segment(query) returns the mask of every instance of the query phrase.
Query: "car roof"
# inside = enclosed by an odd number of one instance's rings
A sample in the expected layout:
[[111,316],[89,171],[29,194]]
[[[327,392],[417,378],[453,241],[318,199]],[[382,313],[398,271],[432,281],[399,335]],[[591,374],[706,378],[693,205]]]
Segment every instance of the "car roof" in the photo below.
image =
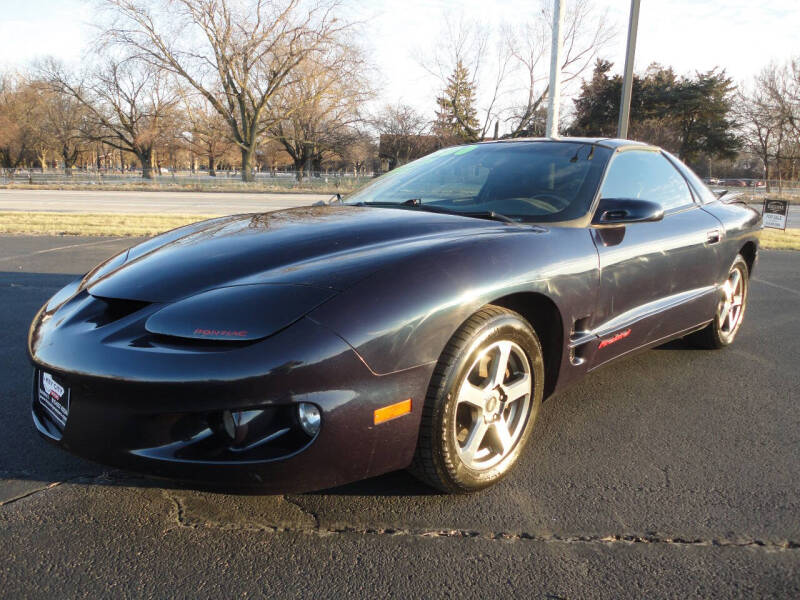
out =
[[613,149],[616,149],[631,146],[639,148],[656,148],[653,146],[642,142],[631,140],[616,138],[590,137],[572,137],[567,136],[563,137],[552,138],[544,137],[525,137],[494,140],[487,141],[482,143],[508,143],[531,142],[553,142],[593,144]]

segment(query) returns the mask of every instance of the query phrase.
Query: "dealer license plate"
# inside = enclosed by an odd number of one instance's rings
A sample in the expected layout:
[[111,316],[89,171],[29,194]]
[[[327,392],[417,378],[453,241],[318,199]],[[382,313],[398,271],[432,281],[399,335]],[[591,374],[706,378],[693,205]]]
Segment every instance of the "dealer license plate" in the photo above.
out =
[[58,426],[63,429],[66,423],[70,406],[70,392],[68,388],[63,385],[52,375],[44,371],[39,371],[38,382],[38,400],[47,413]]

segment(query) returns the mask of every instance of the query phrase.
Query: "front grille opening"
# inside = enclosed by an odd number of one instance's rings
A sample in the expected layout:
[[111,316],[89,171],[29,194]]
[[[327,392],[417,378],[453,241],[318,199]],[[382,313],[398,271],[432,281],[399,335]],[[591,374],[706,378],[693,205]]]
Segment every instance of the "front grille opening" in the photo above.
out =
[[152,303],[142,301],[123,299],[116,299],[92,296],[98,301],[100,310],[86,320],[94,324],[98,327],[112,323],[137,312],[150,305]]
[[[225,423],[221,412],[182,415],[174,421],[170,429],[169,438],[183,442],[171,447],[175,459],[220,462],[259,461],[280,459],[296,453],[310,444],[316,436],[308,435],[300,425],[295,404],[234,411],[233,423]],[[230,418],[231,411],[227,411]]]

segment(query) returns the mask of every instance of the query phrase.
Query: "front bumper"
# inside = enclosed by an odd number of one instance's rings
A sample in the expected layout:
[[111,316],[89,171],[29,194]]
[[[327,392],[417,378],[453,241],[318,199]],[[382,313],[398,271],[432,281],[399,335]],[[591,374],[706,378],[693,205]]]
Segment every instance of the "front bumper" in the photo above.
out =
[[[423,399],[434,365],[428,365],[377,377],[344,340],[309,319],[302,319],[285,330],[258,343],[226,346],[216,350],[122,343],[121,329],[106,332],[102,340],[85,331],[74,334],[57,327],[44,331],[34,322],[29,350],[35,367],[55,375],[70,389],[69,415],[62,431],[41,408],[34,388],[33,420],[41,435],[72,453],[100,463],[204,486],[254,489],[265,492],[296,492],[327,488],[402,468],[410,464],[416,444]],[[275,413],[289,419],[299,401],[318,405],[323,421],[317,436],[276,450],[274,443],[258,444],[247,450],[254,440],[234,443],[238,449],[231,450],[209,425],[222,410]],[[412,413],[377,426],[373,424],[374,409],[412,397]]]

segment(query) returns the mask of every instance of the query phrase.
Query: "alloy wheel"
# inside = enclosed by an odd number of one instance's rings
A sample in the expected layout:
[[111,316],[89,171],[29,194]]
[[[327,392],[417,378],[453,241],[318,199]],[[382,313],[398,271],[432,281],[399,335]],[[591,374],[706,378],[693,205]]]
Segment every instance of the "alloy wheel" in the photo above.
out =
[[728,278],[722,286],[722,297],[719,304],[716,317],[720,333],[726,337],[732,337],[736,332],[742,320],[744,308],[745,294],[745,286],[744,275],[739,266],[734,266],[730,273]]
[[479,471],[492,468],[510,454],[525,430],[531,407],[532,373],[529,359],[520,346],[510,340],[500,340],[486,347],[473,362],[458,391],[454,425],[458,456],[468,468]]

